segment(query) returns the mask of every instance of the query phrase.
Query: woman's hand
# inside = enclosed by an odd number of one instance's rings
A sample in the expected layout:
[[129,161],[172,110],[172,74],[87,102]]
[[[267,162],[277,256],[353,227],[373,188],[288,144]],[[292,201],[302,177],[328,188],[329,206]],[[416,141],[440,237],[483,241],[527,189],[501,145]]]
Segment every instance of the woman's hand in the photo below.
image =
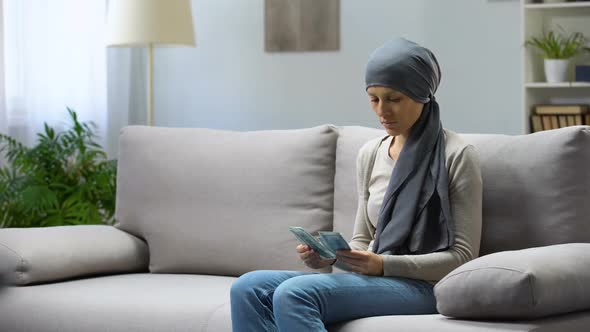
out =
[[296,249],[299,254],[301,260],[309,267],[315,269],[319,269],[334,263],[335,259],[323,260],[320,258],[319,254],[312,249],[306,245],[301,244],[296,247]]
[[349,271],[366,275],[383,276],[383,260],[381,256],[372,252],[355,250],[337,250],[337,256],[338,266]]

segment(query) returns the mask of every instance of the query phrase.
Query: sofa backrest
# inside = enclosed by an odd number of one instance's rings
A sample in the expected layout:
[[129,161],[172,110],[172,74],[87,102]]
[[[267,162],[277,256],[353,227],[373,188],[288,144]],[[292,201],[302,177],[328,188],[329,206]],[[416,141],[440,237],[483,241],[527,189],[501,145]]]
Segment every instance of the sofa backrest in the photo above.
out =
[[304,269],[295,251],[298,242],[287,228],[292,225],[301,226],[312,232],[332,229],[333,213],[334,176],[337,130],[334,126],[325,125],[307,129],[239,132],[206,129],[129,126],[123,129],[120,138],[117,190],[116,226],[147,241],[150,249],[150,272],[208,274],[236,276],[257,269],[281,269],[300,270]]
[[[483,225],[480,255],[501,251],[571,242],[590,242],[590,175],[590,126],[576,126],[526,135],[510,136],[506,135],[462,134],[466,142],[474,145],[479,155],[483,180]],[[357,205],[356,170],[355,163],[359,148],[368,140],[386,134],[384,130],[362,127],[346,127],[340,127],[337,146],[334,205],[334,229],[343,233],[349,239],[352,233]]]

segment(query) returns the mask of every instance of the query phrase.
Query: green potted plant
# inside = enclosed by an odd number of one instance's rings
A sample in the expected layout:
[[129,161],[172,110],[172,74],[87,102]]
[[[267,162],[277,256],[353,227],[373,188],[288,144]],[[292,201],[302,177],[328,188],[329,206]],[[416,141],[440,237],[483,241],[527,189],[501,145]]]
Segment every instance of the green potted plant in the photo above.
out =
[[543,33],[542,37],[532,37],[525,42],[525,46],[530,46],[541,52],[544,59],[544,67],[546,79],[550,83],[567,81],[567,75],[570,59],[582,52],[586,39],[582,33],[578,32],[571,33],[568,37],[561,33],[550,31],[547,33]]
[[0,168],[0,227],[35,227],[82,224],[112,224],[115,207],[116,179],[116,160],[107,160],[106,154],[95,141],[95,124],[80,123],[75,112],[68,108],[68,112],[72,123],[71,128],[59,133],[45,123],[44,132],[37,134],[38,138],[35,146],[27,147],[9,136],[0,133],[0,154],[9,162]]

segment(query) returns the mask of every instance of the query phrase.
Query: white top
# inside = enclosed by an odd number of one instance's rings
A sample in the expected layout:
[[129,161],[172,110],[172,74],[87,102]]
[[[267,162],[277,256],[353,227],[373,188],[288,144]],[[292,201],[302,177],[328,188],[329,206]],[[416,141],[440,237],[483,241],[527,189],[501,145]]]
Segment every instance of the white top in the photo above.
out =
[[[391,136],[381,143],[377,151],[369,182],[369,197],[367,203],[367,212],[369,220],[375,229],[379,219],[380,211],[387,188],[396,162],[389,155],[389,149],[393,141],[393,136]],[[369,245],[369,250],[372,251],[373,241],[371,241]]]

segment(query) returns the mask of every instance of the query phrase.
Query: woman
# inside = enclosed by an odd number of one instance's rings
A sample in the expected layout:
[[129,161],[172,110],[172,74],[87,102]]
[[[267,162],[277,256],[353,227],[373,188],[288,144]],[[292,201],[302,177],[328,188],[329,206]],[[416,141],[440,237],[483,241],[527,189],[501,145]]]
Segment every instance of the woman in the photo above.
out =
[[363,317],[402,314],[436,314],[436,303],[433,293],[433,285],[450,271],[478,255],[481,232],[482,181],[478,160],[473,147],[464,143],[458,135],[443,128],[439,118],[439,108],[434,96],[440,81],[441,74],[437,60],[429,50],[402,37],[388,42],[373,52],[366,68],[366,89],[372,108],[389,135],[367,142],[360,150],[357,160],[357,173],[359,201],[350,251],[338,251],[336,260],[322,260],[316,252],[303,244],[295,248],[305,264],[315,270],[333,264],[352,273],[325,274],[289,271],[254,271],[241,276],[230,290],[233,331],[325,331],[325,325]]

